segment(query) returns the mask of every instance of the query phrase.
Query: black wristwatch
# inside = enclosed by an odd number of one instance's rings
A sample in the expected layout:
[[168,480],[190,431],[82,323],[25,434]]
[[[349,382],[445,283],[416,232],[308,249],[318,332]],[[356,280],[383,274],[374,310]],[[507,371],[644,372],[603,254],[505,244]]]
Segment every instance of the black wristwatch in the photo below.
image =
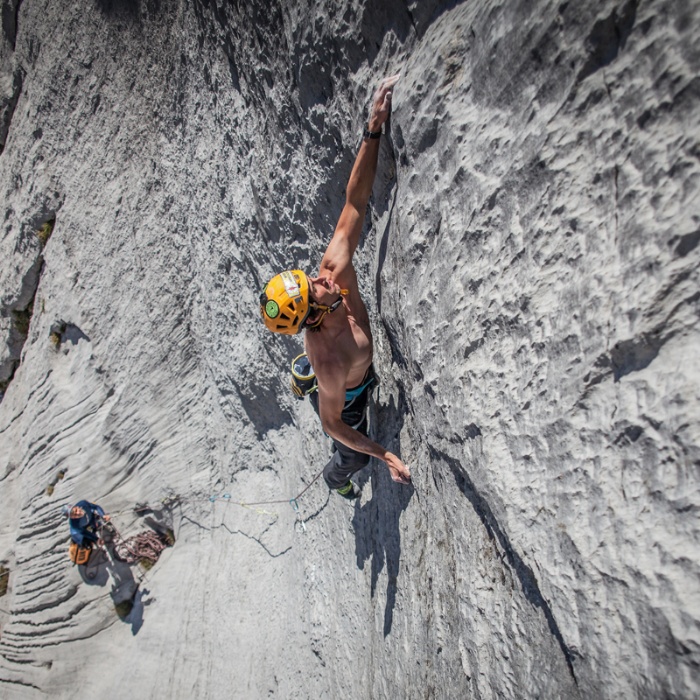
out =
[[367,127],[363,132],[363,138],[375,139],[379,139],[382,135],[382,131],[381,130],[377,132],[371,132]]

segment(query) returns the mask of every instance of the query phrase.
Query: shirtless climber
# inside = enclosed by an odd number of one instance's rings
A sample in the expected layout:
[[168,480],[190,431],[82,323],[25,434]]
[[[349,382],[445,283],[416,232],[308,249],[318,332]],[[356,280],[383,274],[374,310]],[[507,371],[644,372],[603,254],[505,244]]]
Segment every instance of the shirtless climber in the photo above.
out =
[[261,314],[266,325],[273,332],[296,334],[305,329],[305,350],[316,377],[317,390],[309,394],[325,432],[334,440],[335,452],[323,471],[326,484],[347,499],[357,498],[361,492],[349,477],[367,465],[371,456],[383,460],[387,465],[393,480],[404,485],[410,482],[410,471],[398,457],[367,437],[366,407],[375,380],[372,366],[373,344],[368,314],[359,292],[357,276],[352,261],[362,230],[367,206],[375,178],[382,125],[387,121],[391,109],[392,89],[398,80],[397,75],[383,80],[376,91],[368,124],[347,185],[346,201],[331,241],[323,257],[317,277],[310,277],[300,270],[289,270],[274,277],[265,287],[260,297]]

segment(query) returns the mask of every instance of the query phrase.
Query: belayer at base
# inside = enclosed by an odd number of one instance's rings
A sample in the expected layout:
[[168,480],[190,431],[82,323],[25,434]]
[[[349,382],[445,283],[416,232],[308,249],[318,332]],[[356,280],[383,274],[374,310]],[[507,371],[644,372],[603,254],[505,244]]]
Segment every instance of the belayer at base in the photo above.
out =
[[102,544],[100,533],[103,523],[110,520],[110,516],[106,515],[102,507],[86,500],[81,500],[73,506],[63,506],[63,514],[69,518],[69,523],[71,542],[69,549],[69,555],[74,564],[82,565],[87,563],[94,544]]
[[260,295],[260,311],[267,328],[276,333],[296,334],[305,329],[305,350],[316,377],[317,389],[309,394],[325,431],[333,440],[335,451],[324,470],[324,478],[328,486],[347,498],[357,498],[359,490],[349,477],[367,465],[371,456],[385,461],[394,482],[410,484],[410,470],[400,459],[367,436],[366,406],[375,380],[372,367],[373,343],[367,310],[360,295],[357,277],[352,260],[359,241],[376,172],[382,126],[389,117],[393,89],[399,75],[382,80],[375,94],[369,121],[347,185],[346,201],[331,241],[323,257],[317,277],[310,277],[300,270],[288,270],[272,278]]

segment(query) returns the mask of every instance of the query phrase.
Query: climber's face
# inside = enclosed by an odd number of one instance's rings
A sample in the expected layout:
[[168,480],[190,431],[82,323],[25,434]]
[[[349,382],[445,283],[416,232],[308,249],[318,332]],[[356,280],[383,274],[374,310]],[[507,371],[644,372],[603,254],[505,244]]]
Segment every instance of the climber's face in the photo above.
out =
[[335,302],[341,294],[340,287],[328,277],[308,277],[309,283],[309,295],[310,301],[317,304],[329,306]]

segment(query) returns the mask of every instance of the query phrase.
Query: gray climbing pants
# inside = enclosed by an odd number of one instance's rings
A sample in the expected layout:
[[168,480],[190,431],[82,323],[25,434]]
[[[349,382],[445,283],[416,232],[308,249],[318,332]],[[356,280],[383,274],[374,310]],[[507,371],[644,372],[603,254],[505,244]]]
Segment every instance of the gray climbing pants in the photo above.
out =
[[[324,468],[323,475],[329,489],[336,489],[346,485],[351,476],[369,463],[370,459],[369,455],[353,450],[337,440],[333,440],[333,455]],[[373,368],[371,365],[363,383],[368,382],[364,389],[355,397],[347,401],[341,415],[342,422],[367,436],[367,408],[373,387],[376,382]],[[318,394],[315,392],[309,395],[312,405],[318,415]]]

